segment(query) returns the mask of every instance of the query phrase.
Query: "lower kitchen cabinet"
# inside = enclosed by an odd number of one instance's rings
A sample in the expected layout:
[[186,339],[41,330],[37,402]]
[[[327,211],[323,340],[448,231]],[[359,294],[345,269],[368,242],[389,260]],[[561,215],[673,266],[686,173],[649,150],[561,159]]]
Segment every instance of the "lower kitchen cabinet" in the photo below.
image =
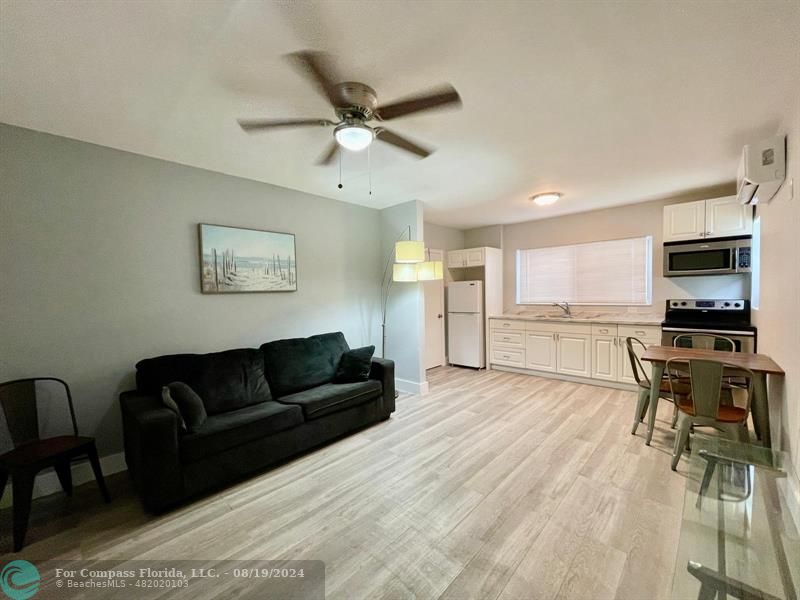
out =
[[556,333],[544,331],[525,331],[526,349],[526,353],[525,368],[543,371],[555,372],[557,368]]
[[588,334],[565,332],[567,333],[557,333],[557,372],[563,374],[581,377],[591,377],[591,336]]
[[[551,373],[592,380],[632,385],[636,384],[624,340],[630,336],[639,339],[646,345],[660,345],[661,328],[657,326],[575,323],[564,323],[548,321],[517,321],[505,319],[490,319],[491,341],[490,364],[521,369],[544,375]],[[635,346],[638,356],[644,351]]]

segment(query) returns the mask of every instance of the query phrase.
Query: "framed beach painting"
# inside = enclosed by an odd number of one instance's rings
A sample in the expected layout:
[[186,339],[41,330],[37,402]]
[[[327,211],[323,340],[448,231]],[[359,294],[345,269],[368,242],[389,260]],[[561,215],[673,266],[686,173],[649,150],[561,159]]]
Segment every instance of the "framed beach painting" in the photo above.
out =
[[201,283],[201,292],[209,294],[259,292],[289,292],[297,290],[297,273],[295,239],[293,234],[207,224],[199,224]]

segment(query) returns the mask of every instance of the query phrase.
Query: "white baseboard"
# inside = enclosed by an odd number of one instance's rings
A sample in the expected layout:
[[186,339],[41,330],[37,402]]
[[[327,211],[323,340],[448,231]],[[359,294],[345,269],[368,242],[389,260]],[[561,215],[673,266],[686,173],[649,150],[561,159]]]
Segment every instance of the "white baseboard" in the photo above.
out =
[[428,393],[429,389],[429,385],[427,381],[423,382],[415,382],[408,380],[397,378],[396,377],[395,382],[396,389],[400,392],[417,395],[423,395]]
[[[35,480],[33,494],[34,498],[50,495],[57,492],[62,492],[61,486],[55,473],[51,468],[42,472]],[[124,452],[105,456],[100,458],[101,465],[104,476],[106,476],[123,471],[127,468],[124,458]],[[72,467],[73,487],[94,480],[94,475],[87,459],[75,462]],[[4,494],[0,500],[0,508],[5,508],[12,505],[12,485],[9,480]]]

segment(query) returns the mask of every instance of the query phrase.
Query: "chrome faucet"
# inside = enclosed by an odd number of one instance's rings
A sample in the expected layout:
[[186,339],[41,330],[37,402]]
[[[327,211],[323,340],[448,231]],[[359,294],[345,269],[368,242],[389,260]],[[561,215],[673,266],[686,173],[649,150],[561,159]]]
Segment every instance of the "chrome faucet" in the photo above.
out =
[[553,306],[556,306],[560,308],[564,311],[565,316],[569,317],[573,316],[571,314],[571,310],[570,306],[568,302],[564,302],[563,304],[557,303],[553,303]]

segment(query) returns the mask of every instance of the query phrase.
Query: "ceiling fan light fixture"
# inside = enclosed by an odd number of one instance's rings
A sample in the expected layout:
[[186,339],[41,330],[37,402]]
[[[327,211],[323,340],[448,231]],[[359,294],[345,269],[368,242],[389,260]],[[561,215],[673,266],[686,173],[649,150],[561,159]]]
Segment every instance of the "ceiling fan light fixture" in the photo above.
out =
[[369,127],[365,125],[348,123],[349,124],[343,124],[337,127],[334,132],[334,136],[338,144],[345,149],[357,152],[366,149],[372,142],[375,136],[374,131]]
[[562,194],[559,192],[550,192],[544,193],[537,194],[531,197],[531,200],[536,204],[540,206],[544,206],[553,204],[561,198]]

